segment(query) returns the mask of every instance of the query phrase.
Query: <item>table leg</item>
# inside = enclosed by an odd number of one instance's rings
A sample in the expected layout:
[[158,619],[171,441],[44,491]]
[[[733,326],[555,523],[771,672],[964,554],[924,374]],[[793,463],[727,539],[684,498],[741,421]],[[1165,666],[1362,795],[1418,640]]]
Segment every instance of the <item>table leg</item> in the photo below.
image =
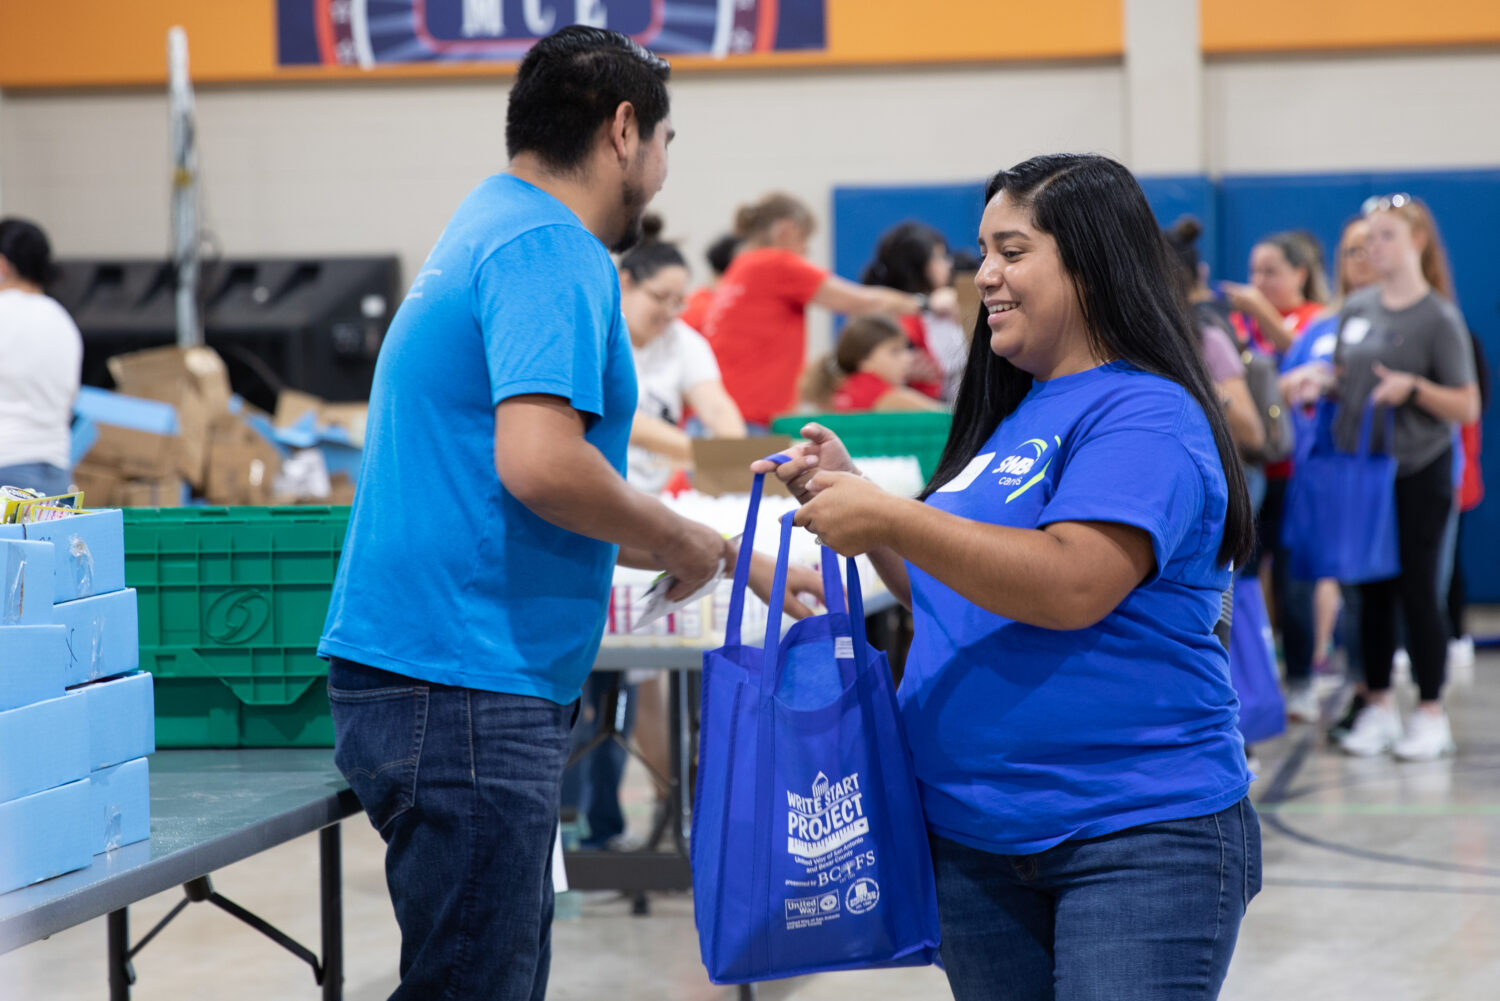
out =
[[340,824],[336,823],[322,829],[319,833],[320,849],[320,894],[322,929],[322,1001],[341,1001],[344,976],[343,961],[343,945]]
[[107,915],[107,963],[110,1001],[129,1001],[132,976],[128,954],[129,950],[128,933],[128,909],[122,908]]

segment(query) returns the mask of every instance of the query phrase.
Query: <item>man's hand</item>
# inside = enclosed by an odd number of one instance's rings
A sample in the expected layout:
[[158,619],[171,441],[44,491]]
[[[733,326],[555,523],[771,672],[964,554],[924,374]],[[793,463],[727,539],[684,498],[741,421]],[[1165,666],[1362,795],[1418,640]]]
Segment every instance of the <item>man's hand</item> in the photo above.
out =
[[807,484],[818,471],[842,472],[858,475],[859,471],[842,442],[833,432],[817,423],[808,423],[801,431],[805,441],[791,446],[784,451],[791,461],[778,465],[767,460],[758,460],[750,466],[753,473],[774,473],[800,502],[806,504],[812,497]]
[[665,596],[671,601],[679,601],[689,598],[712,580],[720,568],[721,560],[724,566],[732,566],[735,557],[719,533],[705,525],[681,518],[681,531],[671,544],[653,555],[663,570],[678,581]]
[[797,513],[793,523],[814,533],[822,543],[843,556],[857,556],[889,543],[893,518],[897,516],[896,507],[904,501],[859,476],[823,471],[811,477],[807,485],[810,498]]

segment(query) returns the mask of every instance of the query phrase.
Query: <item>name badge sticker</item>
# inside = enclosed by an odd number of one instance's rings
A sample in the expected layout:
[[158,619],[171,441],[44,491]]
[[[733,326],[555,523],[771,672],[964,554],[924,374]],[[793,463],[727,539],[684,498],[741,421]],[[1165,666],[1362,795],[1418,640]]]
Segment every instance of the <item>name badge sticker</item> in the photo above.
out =
[[1344,344],[1353,345],[1360,344],[1367,336],[1371,329],[1371,323],[1367,318],[1355,316],[1348,319],[1344,324],[1340,332],[1340,338]]

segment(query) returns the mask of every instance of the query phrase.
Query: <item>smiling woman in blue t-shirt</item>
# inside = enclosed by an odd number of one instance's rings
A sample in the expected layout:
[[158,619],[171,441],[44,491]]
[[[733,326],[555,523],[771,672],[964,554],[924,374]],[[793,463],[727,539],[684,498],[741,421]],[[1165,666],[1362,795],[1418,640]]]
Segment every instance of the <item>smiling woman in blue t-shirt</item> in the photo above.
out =
[[812,424],[780,473],[804,503],[797,519],[842,554],[868,553],[891,589],[915,613],[915,636],[899,695],[932,838],[946,968],[956,999],[1200,999],[1218,996],[1245,907],[1260,885],[1259,835],[1224,649],[1213,634],[1230,566],[1252,548],[1252,517],[1241,471],[1183,304],[1177,299],[1156,222],[1130,172],[1106,157],[1063,155],[1031,159],[991,179],[978,240],[985,259],[975,281],[985,304],[957,400],[954,427],[936,475],[919,501],[897,497],[864,480],[835,435]]

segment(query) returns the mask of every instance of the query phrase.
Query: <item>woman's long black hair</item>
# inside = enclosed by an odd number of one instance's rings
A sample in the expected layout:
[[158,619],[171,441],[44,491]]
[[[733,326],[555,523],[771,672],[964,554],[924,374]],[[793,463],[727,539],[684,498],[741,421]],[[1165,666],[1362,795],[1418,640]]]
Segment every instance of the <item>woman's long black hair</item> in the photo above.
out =
[[[1074,281],[1094,357],[1120,360],[1180,384],[1201,406],[1210,424],[1228,485],[1228,508],[1219,558],[1240,565],[1248,559],[1254,543],[1253,519],[1243,472],[1184,302],[1174,282],[1160,229],[1136,180],[1122,164],[1098,155],[1060,154],[1034,157],[991,178],[985,189],[986,205],[1003,189],[1016,204],[1029,207],[1035,226],[1055,237],[1063,266]],[[936,472],[922,494],[924,498],[959,473],[976,455],[1005,417],[1013,413],[1032,386],[1032,377],[992,351],[986,312],[981,309],[956,401],[952,428]]]

